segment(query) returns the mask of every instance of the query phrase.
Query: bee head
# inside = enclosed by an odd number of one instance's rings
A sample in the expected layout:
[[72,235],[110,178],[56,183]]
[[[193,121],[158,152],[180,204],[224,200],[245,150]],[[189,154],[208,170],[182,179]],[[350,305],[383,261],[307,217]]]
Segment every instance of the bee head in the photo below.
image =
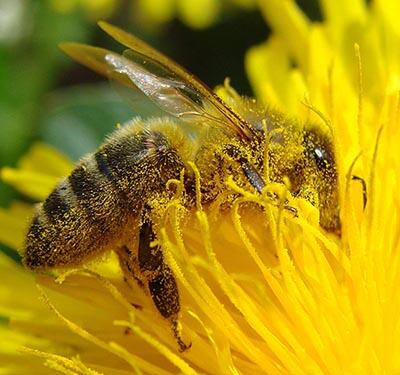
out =
[[322,131],[319,127],[306,125],[305,128],[287,120],[287,123],[281,123],[268,134],[268,141],[263,144],[268,144],[269,170],[270,179],[274,182],[282,182],[286,176],[290,182],[290,190],[293,196],[303,198],[307,200],[319,209],[321,227],[330,232],[340,235],[341,226],[339,213],[338,177],[333,146],[330,136]]
[[[239,153],[235,147],[227,152],[241,164],[246,180],[260,193],[266,184],[263,178],[264,159],[268,154],[269,177],[272,182],[283,182],[284,177],[288,177],[291,185],[290,189],[293,196],[305,198],[318,208],[320,212],[320,226],[326,230],[340,235],[341,226],[339,212],[338,179],[334,151],[330,135],[326,133],[318,126],[307,124],[303,125],[295,119],[289,117],[280,112],[264,106],[253,100],[244,98],[240,103],[240,113],[251,129],[252,139],[246,141],[242,146],[246,153]],[[267,146],[268,152],[264,152]]]
[[341,225],[340,220],[337,170],[336,165],[332,141],[327,135],[322,133],[319,129],[314,127],[305,130],[303,140],[304,152],[303,150],[304,160],[303,165],[306,184],[312,187],[318,196],[318,205],[320,212],[320,223],[323,228],[331,232],[340,234]]

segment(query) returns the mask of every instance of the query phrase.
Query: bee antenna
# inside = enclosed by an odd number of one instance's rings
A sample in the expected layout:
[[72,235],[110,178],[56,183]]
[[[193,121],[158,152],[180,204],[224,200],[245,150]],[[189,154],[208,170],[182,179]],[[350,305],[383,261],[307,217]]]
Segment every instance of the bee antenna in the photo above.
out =
[[258,172],[254,166],[237,146],[229,144],[224,147],[224,151],[225,151],[227,155],[239,163],[245,175],[252,186],[256,189],[258,193],[262,194],[261,193],[265,186],[265,182]]

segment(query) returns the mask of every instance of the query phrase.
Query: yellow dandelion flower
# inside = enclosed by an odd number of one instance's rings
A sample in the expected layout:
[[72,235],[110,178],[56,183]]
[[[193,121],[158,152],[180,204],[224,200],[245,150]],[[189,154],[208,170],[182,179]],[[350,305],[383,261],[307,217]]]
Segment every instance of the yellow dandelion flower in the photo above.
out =
[[135,23],[147,28],[157,27],[173,20],[174,17],[178,18],[189,27],[199,29],[206,28],[216,23],[226,8],[254,9],[256,4],[256,0],[226,0],[222,2],[219,0],[193,0],[189,1],[183,0],[135,0],[125,3],[120,0],[47,0],[52,8],[57,12],[62,13],[69,13],[77,9],[81,9],[90,19],[95,20],[103,18],[109,18],[128,6],[130,12]]
[[141,0],[133,2],[133,18],[138,21],[146,27],[159,25],[169,21],[176,17],[178,18],[189,27],[201,29],[208,27],[215,23],[223,13],[225,8],[231,8],[238,7],[244,9],[250,9],[255,7],[256,2],[253,0],[228,0],[224,1],[216,0],[195,0],[191,1],[181,0],[163,0],[159,1],[147,0]]
[[[321,1],[324,17],[321,23],[310,22],[293,1],[264,0],[260,6],[274,33],[265,44],[250,49],[246,59],[249,76],[259,99],[271,103],[288,113],[329,126],[334,135],[341,191],[342,236],[340,240],[319,229],[317,210],[305,201],[298,200],[298,218],[272,207],[264,196],[240,189],[232,180],[227,181],[240,197],[228,211],[198,206],[194,215],[183,215],[178,182],[176,199],[162,204],[157,234],[167,261],[176,276],[182,297],[182,311],[179,321],[184,339],[192,342],[192,348],[180,354],[168,326],[139,288],[129,288],[124,281],[117,261],[111,253],[103,260],[66,274],[34,276],[1,254],[0,315],[4,321],[0,327],[0,362],[9,373],[110,374],[325,374],[395,374],[400,372],[400,323],[398,286],[400,278],[399,152],[399,48],[398,18],[400,7],[395,1],[350,2],[327,0]],[[66,159],[41,144],[29,154],[19,168],[2,170],[2,178],[33,198],[43,199],[54,184],[56,177],[68,173],[71,167]],[[16,203],[9,210],[0,210],[0,240],[18,250],[23,239],[25,220],[32,208]],[[351,177],[355,175],[365,180],[367,204],[364,211],[362,185]]]

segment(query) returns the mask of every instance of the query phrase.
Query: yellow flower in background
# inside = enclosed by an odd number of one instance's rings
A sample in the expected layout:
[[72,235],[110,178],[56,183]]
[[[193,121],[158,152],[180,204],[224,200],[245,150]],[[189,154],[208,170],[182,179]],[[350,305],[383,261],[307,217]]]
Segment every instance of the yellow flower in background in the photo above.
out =
[[183,0],[163,0],[159,1],[147,0],[139,0],[133,2],[133,15],[134,19],[140,22],[145,27],[158,25],[172,20],[174,17],[178,17],[183,23],[193,28],[205,28],[210,26],[216,22],[227,9],[237,7],[243,9],[251,9],[255,8],[256,0],[193,0],[189,1]]
[[[210,26],[218,20],[225,10],[230,8],[249,9],[255,8],[256,0],[189,0],[130,0],[129,4],[131,9],[130,11],[134,24],[147,28],[157,27],[171,21],[175,16],[188,26],[194,28],[205,28]],[[62,13],[67,13],[72,11],[77,8],[81,8],[91,19],[96,20],[100,18],[108,18],[117,13],[123,3],[121,0],[48,0],[55,11]]]
[[[372,1],[368,7],[363,1],[320,1],[325,19],[320,23],[310,22],[293,1],[260,0],[260,7],[274,33],[267,42],[250,50],[246,58],[246,68],[258,98],[280,108],[286,113],[330,126],[333,131],[341,183],[342,237],[340,241],[319,229],[317,210],[301,200],[299,219],[271,208],[260,196],[238,190],[241,197],[228,213],[222,214],[212,208],[204,211],[199,207],[195,215],[182,221],[180,201],[174,200],[167,204],[165,221],[157,233],[169,264],[177,278],[182,298],[181,327],[184,340],[192,342],[192,349],[180,354],[166,322],[159,317],[147,296],[138,288],[128,288],[112,254],[82,270],[74,270],[55,279],[49,275],[34,276],[4,255],[0,255],[0,315],[6,323],[0,326],[0,362],[9,373],[52,373],[56,370],[66,374],[306,374],[395,374],[400,372],[400,296],[398,292],[400,277],[399,153],[400,51],[398,18],[400,7],[395,1]],[[2,178],[30,197],[41,200],[50,192],[58,177],[69,173],[72,166],[65,158],[46,146],[38,145],[28,154],[17,169],[2,169]],[[31,205],[18,203],[0,211],[0,241],[15,249],[20,249]],[[364,211],[361,184],[351,179],[354,174],[366,180],[368,202]],[[265,212],[256,210],[249,202],[263,206]]]

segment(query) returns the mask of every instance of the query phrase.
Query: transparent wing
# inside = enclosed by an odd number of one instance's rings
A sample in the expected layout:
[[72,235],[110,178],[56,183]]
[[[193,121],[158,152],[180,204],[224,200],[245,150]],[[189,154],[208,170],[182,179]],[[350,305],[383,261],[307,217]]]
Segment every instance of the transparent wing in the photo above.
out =
[[97,72],[142,92],[162,109],[168,113],[185,121],[198,121],[199,116],[223,127],[227,127],[243,138],[251,138],[252,132],[247,123],[228,107],[222,101],[216,94],[203,83],[177,64],[136,37],[102,21],[99,25],[110,35],[119,42],[129,48],[123,55],[112,52],[105,49],[77,43],[62,43],[60,46],[66,53],[79,62]]

